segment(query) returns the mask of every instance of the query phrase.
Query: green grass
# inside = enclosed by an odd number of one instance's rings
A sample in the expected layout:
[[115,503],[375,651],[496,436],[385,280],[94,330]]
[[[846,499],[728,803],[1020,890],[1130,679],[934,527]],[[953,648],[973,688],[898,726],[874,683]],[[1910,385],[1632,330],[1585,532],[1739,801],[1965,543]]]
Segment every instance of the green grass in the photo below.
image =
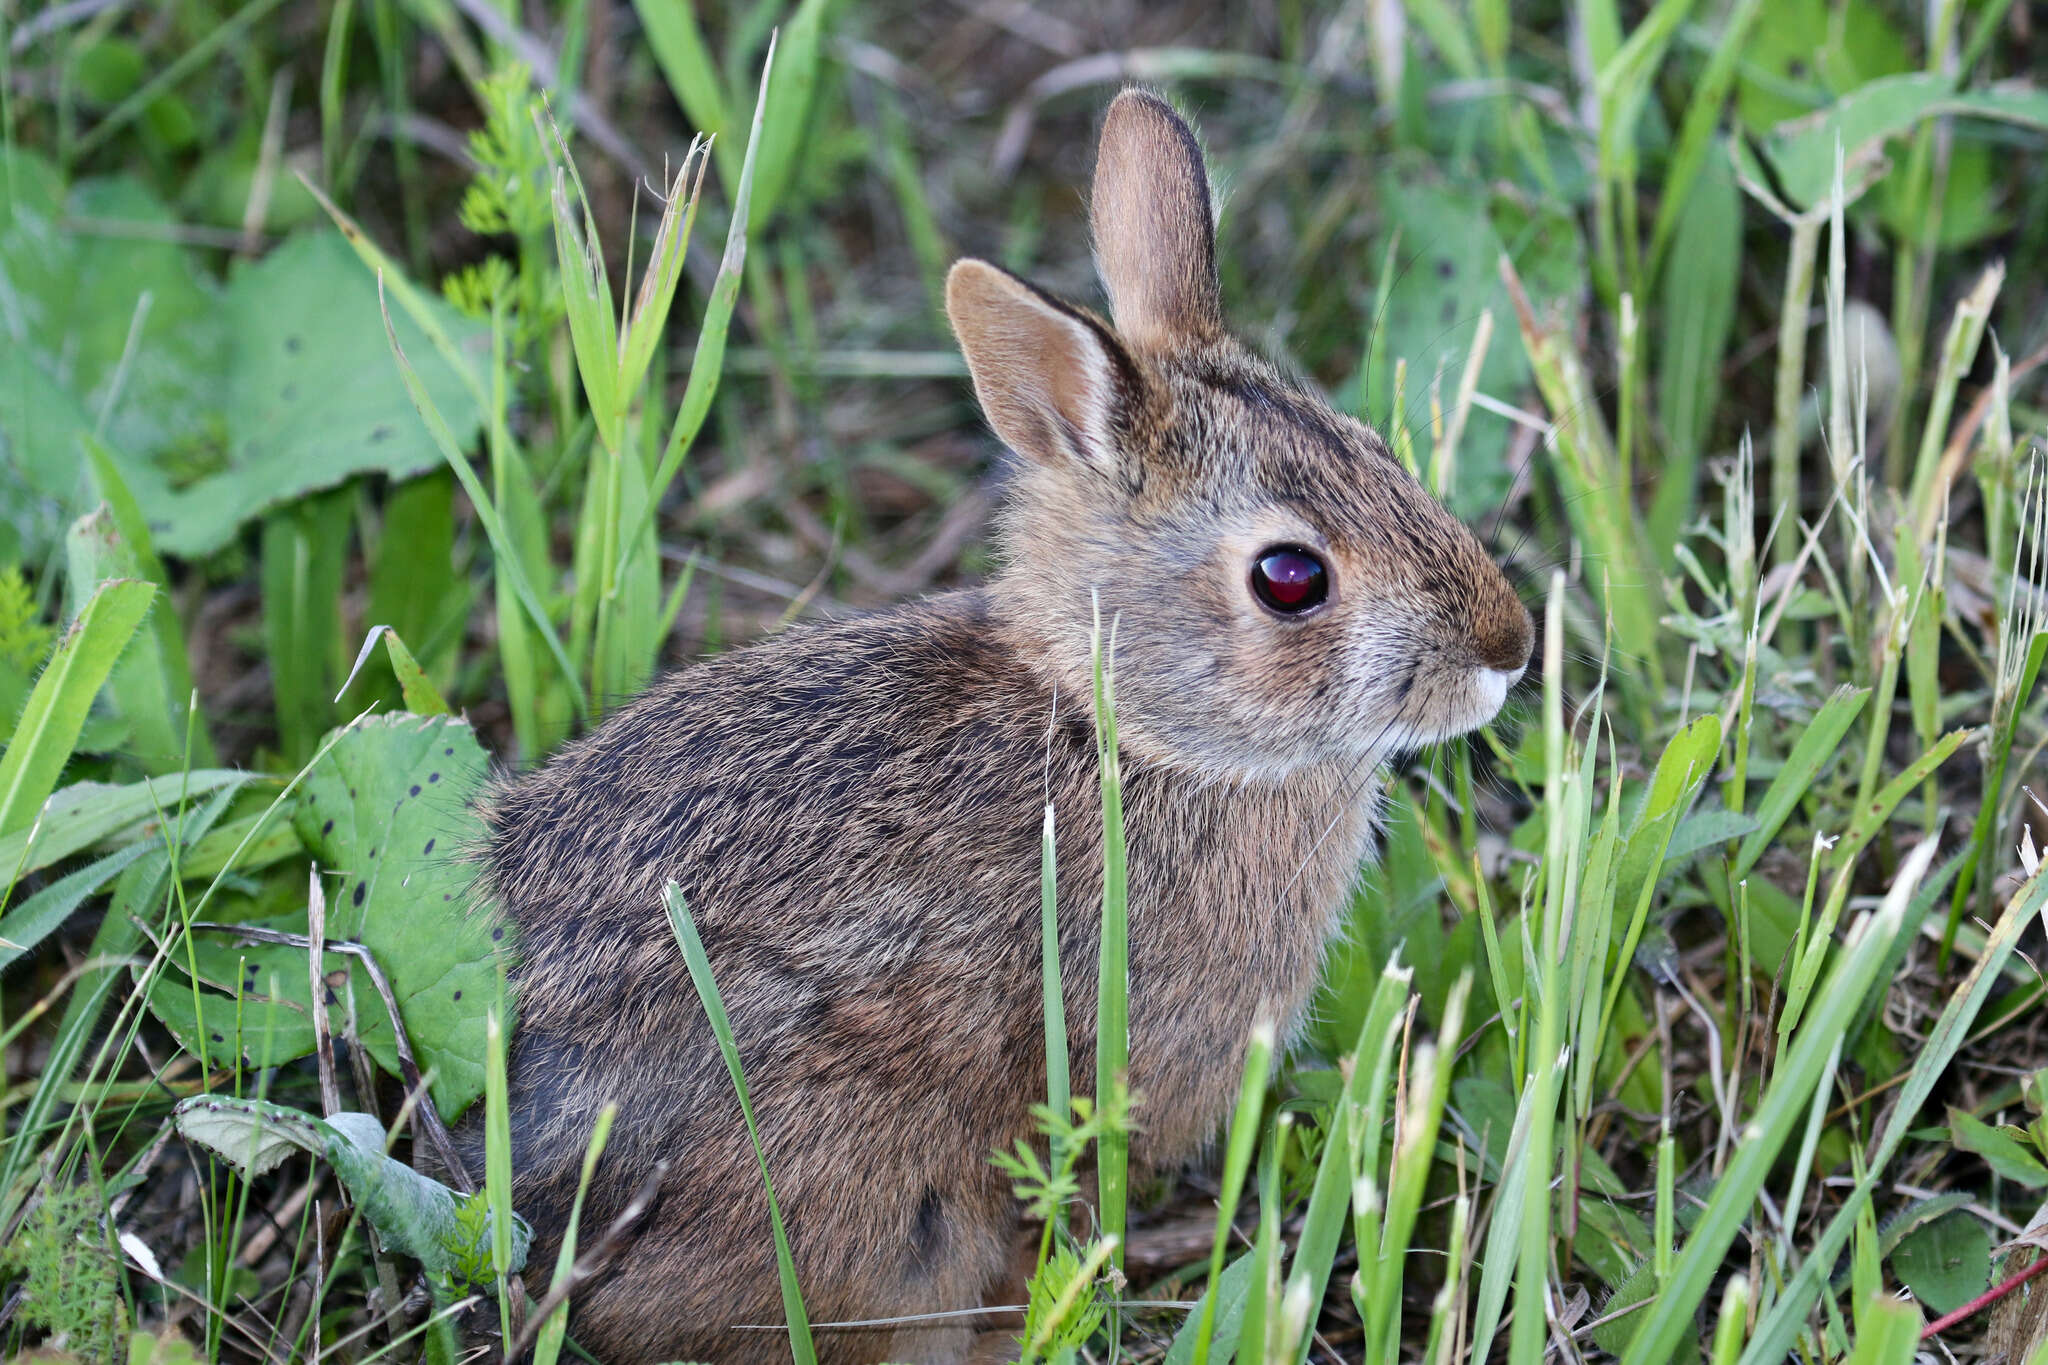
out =
[[[499,963],[430,905],[341,894],[397,830],[459,850],[483,762],[532,763],[670,666],[787,625],[979,578],[994,457],[933,304],[946,261],[973,251],[1092,299],[1081,199],[1094,120],[1124,72],[1167,84],[1196,116],[1225,194],[1218,236],[1227,301],[1252,336],[1385,431],[1395,452],[1499,550],[1542,624],[1537,673],[1488,730],[1386,776],[1388,827],[1297,1037],[1258,1020],[1233,1119],[1206,1165],[1134,1185],[1125,1160],[1147,1116],[1124,1092],[1128,895],[1111,676],[1096,687],[1106,849],[1095,1094],[1069,1086],[1057,922],[1049,823],[1040,898],[1047,1070],[1038,1139],[1000,1157],[1040,1232],[1020,1352],[1032,1360],[1315,1361],[1904,1361],[1937,1316],[1942,1347],[2048,1365],[2048,1304],[2013,1237],[2048,1199],[2042,845],[2048,635],[2047,36],[2008,0],[1916,7],[1866,0],[1170,5],[1133,31],[1079,7],[1003,13],[872,0],[686,6],[303,0],[48,8],[0,5],[0,1306],[0,1349],[246,1360],[453,1358],[457,1319],[573,1355],[575,1262],[514,1268]],[[255,1176],[176,1137],[172,1108],[197,1096],[371,1111],[403,1148],[429,1141],[419,1096],[486,1106],[488,1155],[430,1287],[407,1236],[340,1203],[338,1167],[303,1152]],[[306,943],[357,940],[467,974],[466,1011],[403,1016],[416,1089],[369,967]],[[452,761],[430,812],[387,820],[353,797],[408,788],[430,728]],[[344,1062],[315,1066],[314,993],[332,988]],[[794,1357],[809,1358],[800,1287],[779,1244]],[[676,902],[679,942],[715,1023],[718,997]]]

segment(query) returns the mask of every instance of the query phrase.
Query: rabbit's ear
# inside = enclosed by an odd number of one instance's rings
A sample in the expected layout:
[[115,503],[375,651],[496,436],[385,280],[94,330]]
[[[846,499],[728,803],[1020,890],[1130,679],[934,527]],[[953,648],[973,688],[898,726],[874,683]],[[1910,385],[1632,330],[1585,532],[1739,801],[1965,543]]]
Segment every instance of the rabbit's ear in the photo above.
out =
[[955,264],[947,278],[946,309],[967,361],[979,401],[997,436],[1018,453],[1048,465],[1077,464],[1113,478],[1126,473],[1119,435],[1129,418],[1143,381],[1130,357],[1101,323],[987,262],[967,258]]
[[1139,347],[1164,348],[1181,341],[1207,339],[1222,329],[1210,193],[1202,152],[1191,129],[1162,99],[1134,87],[1123,91],[1111,104],[1102,129],[1092,192],[1091,223],[1098,269],[1109,296],[1117,330]]

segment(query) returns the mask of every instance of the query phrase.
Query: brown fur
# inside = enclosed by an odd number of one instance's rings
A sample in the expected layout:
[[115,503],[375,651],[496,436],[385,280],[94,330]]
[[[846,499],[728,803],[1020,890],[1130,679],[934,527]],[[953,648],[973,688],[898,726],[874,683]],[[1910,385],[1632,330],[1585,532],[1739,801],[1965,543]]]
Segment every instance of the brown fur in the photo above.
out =
[[[610,1278],[578,1296],[571,1331],[609,1362],[786,1360],[781,1335],[730,1329],[782,1320],[765,1201],[733,1091],[660,906],[670,878],[688,895],[734,1026],[810,1316],[823,1323],[973,1308],[1005,1274],[1017,1217],[990,1153],[1032,1130],[1027,1109],[1044,1091],[1037,871],[1042,810],[1053,807],[1060,855],[1061,953],[1076,1094],[1091,1091],[1102,824],[1088,694],[1090,628],[1113,622],[1130,866],[1131,1064],[1140,1170],[1181,1162],[1212,1135],[1231,1101],[1251,1019],[1261,1007],[1296,1022],[1371,832],[1370,773],[1388,752],[1483,724],[1529,655],[1529,617],[1473,537],[1403,473],[1374,434],[1297,389],[1226,336],[1217,315],[1207,189],[1193,136],[1161,101],[1128,91],[1110,108],[1096,183],[1094,221],[1115,327],[977,261],[955,267],[948,304],[991,424],[1025,458],[1001,528],[1006,563],[990,585],[845,623],[802,627],[662,680],[600,728],[489,800],[486,889],[519,926],[519,1024],[511,1063],[516,1201],[537,1226],[536,1264],[551,1264],[595,1113],[609,1099],[622,1107],[582,1223],[600,1227],[658,1159],[671,1162],[664,1203]],[[1246,587],[1253,558],[1280,543],[1316,548],[1334,576],[1330,602],[1300,619],[1268,613]],[[969,1319],[817,1336],[826,1361],[959,1361],[970,1343]]]

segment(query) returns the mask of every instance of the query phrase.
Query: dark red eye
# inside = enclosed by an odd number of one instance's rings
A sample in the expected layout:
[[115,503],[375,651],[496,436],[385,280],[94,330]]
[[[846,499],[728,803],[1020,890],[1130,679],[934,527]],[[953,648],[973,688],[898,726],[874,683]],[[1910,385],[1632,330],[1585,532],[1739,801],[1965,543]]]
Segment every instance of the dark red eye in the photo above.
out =
[[1254,563],[1251,574],[1253,592],[1266,607],[1283,614],[1298,614],[1315,608],[1326,600],[1329,588],[1328,574],[1321,560],[1307,550],[1293,546],[1278,546],[1265,551]]

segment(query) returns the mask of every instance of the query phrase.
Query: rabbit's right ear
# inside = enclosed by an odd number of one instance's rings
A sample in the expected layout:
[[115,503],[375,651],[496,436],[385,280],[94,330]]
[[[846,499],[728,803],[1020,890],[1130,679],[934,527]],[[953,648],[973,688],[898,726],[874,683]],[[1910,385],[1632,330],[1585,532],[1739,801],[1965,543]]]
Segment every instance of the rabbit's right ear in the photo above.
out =
[[1075,464],[1114,479],[1129,475],[1120,438],[1143,384],[1137,368],[1112,334],[1099,322],[987,262],[968,258],[955,264],[947,277],[946,310],[966,358],[980,403],[994,431],[1010,448],[1036,461],[1055,466]]

